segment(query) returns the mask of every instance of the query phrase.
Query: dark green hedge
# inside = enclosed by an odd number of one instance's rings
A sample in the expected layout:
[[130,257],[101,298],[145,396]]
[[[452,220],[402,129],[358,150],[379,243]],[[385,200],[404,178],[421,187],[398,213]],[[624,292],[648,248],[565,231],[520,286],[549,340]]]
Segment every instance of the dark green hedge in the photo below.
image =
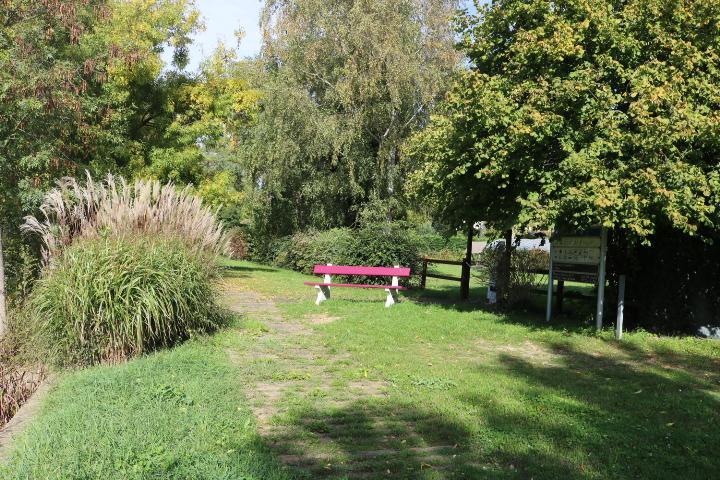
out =
[[[313,265],[331,263],[337,265],[376,266],[389,266],[398,265],[411,268],[413,275],[417,274],[422,266],[422,257],[423,243],[414,230],[400,223],[371,224],[360,229],[340,228],[325,231],[300,233],[274,241],[268,250],[273,258],[269,263],[308,274],[312,273]],[[367,278],[360,281],[383,282],[388,280]]]

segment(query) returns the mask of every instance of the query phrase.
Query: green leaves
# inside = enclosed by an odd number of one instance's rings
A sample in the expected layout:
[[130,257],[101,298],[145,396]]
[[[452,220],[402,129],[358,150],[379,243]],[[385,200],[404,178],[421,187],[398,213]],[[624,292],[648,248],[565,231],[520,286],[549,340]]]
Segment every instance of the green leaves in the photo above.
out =
[[438,215],[458,226],[468,220],[485,219],[502,228],[518,222],[530,227],[558,224],[581,228],[596,224],[623,229],[638,239],[652,235],[657,224],[667,224],[688,234],[708,234],[717,225],[717,152],[720,146],[720,69],[720,5],[713,1],[677,2],[666,0],[615,2],[604,0],[569,0],[561,2],[502,0],[487,6],[477,14],[462,18],[462,46],[473,62],[473,70],[457,78],[444,106],[442,119],[435,118],[427,131],[418,133],[405,150],[415,172],[412,183],[416,197],[432,194]]
[[446,90],[448,79],[461,60],[453,47],[454,39],[451,20],[458,2],[454,0],[385,0],[354,2],[329,2],[322,0],[273,0],[267,2],[263,12],[264,40],[262,63],[264,74],[259,80],[265,91],[257,121],[241,145],[240,156],[250,177],[247,187],[257,203],[255,223],[273,235],[286,235],[302,229],[352,225],[363,205],[376,199],[384,200],[395,196],[404,190],[404,173],[399,167],[399,147],[415,127],[423,124],[431,108]]

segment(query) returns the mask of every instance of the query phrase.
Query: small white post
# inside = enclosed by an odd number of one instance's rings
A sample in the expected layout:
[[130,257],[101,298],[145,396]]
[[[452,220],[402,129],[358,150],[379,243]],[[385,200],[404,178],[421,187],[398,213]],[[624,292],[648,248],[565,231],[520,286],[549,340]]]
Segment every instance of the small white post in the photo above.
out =
[[[325,285],[315,286],[318,291],[318,295],[315,303],[319,306],[322,303],[327,300],[331,297],[330,291],[330,287]],[[325,274],[324,276],[323,283],[328,284],[332,283],[332,279],[330,274]],[[332,264],[328,262],[327,266],[332,266]]]
[[625,293],[626,275],[619,275],[618,302],[617,310],[616,327],[616,340],[622,340],[623,331],[624,311]]
[[596,328],[598,331],[602,330],[603,324],[603,318],[604,300],[606,276],[606,265],[607,243],[607,229],[603,226],[601,236],[601,247],[599,271],[598,286],[597,308],[596,315]]
[[552,254],[553,250],[552,243],[551,241],[550,250],[550,262],[548,276],[547,304],[546,309],[546,321],[550,323],[552,316],[552,310],[553,288],[554,279],[553,276],[553,267]]
[[[387,292],[387,297],[385,305],[386,308],[390,307],[398,302],[398,297],[397,292],[399,291],[395,288],[389,288],[384,290]],[[392,279],[391,286],[395,287],[399,287],[399,277],[393,275]],[[400,268],[400,265],[395,265],[394,268]]]

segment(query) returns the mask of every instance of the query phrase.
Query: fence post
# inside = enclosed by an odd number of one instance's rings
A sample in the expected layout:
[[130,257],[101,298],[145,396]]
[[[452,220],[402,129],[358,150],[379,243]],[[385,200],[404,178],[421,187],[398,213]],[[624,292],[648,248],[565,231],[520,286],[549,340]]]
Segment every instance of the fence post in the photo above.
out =
[[423,258],[423,267],[421,279],[421,283],[420,288],[425,290],[426,284],[428,261],[428,260],[427,257]]
[[0,338],[5,335],[7,317],[6,302],[6,287],[3,254],[2,232],[2,228],[0,226]]

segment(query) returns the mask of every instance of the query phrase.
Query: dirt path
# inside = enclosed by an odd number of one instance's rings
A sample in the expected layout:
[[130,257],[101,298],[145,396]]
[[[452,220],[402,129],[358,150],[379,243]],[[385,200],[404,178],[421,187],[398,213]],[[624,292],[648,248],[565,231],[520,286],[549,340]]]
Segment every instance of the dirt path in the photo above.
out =
[[6,460],[11,449],[11,446],[16,437],[25,429],[28,424],[36,415],[44,398],[54,382],[54,377],[49,377],[44,379],[37,389],[29,399],[18,411],[13,417],[0,431],[0,463]]
[[229,349],[229,355],[242,373],[248,396],[257,421],[260,434],[265,442],[290,469],[310,475],[314,478],[422,478],[430,470],[440,472],[452,469],[456,448],[452,432],[418,432],[417,424],[428,420],[421,411],[398,407],[398,401],[388,402],[393,387],[385,382],[354,378],[349,380],[347,373],[355,367],[353,360],[348,354],[328,350],[314,326],[335,322],[337,318],[320,315],[298,319],[284,317],[275,302],[256,293],[230,289],[227,293],[227,302],[233,310],[248,318],[261,321],[268,329],[253,339],[245,350]]

